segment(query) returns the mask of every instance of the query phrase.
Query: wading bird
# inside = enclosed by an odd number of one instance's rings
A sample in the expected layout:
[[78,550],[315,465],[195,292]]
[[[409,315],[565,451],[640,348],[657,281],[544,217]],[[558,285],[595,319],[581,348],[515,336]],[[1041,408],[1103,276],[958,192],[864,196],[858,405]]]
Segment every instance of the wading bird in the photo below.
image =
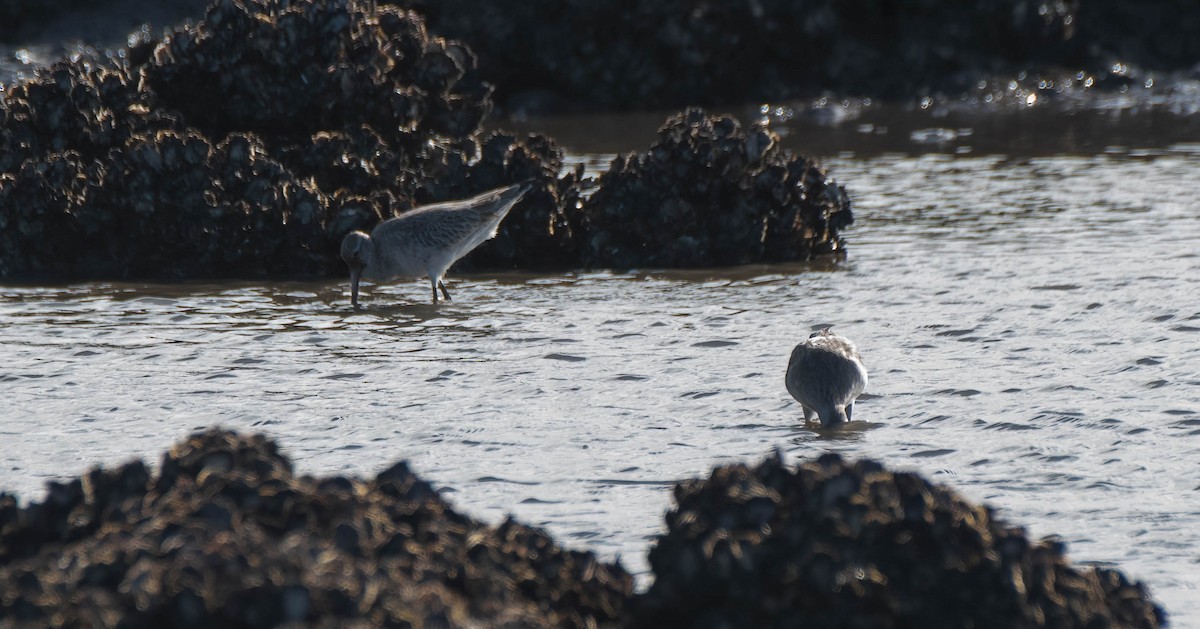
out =
[[351,306],[358,308],[358,291],[361,278],[376,283],[402,278],[428,277],[431,284],[433,303],[437,304],[439,288],[446,301],[451,299],[442,279],[447,269],[456,261],[483,242],[495,236],[500,222],[530,188],[532,184],[526,183],[492,190],[468,199],[422,206],[380,223],[368,234],[358,230],[347,234],[341,245],[341,256],[351,270]]
[[811,421],[813,414],[818,415],[823,428],[833,427],[851,421],[854,401],[863,392],[868,380],[867,371],[853,342],[842,336],[834,334],[828,329],[813,333],[807,340],[794,347],[785,377],[786,388],[795,400],[801,403],[806,421]]

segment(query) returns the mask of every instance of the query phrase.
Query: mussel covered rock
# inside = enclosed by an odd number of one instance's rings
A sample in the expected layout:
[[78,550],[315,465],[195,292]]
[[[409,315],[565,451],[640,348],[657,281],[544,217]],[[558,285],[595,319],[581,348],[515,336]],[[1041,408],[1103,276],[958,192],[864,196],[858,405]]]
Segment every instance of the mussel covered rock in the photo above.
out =
[[476,55],[460,43],[429,35],[420,16],[410,11],[351,0],[214,0],[200,22],[171,30],[158,40],[143,31],[118,55],[59,62],[6,90],[0,108],[0,278],[20,280],[110,278],[312,277],[344,272],[336,251],[342,237],[422,204],[460,198],[516,182],[533,182],[533,190],[514,208],[494,238],[462,261],[465,268],[687,267],[795,260],[842,249],[838,232],[852,221],[845,193],[813,165],[779,148],[770,130],[756,126],[745,132],[733,118],[690,110],[670,118],[648,154],[618,159],[600,181],[585,180],[582,167],[565,170],[563,152],[550,137],[480,133],[481,122],[490,109],[490,86],[478,79]]
[[155,475],[139,461],[111,470],[96,469],[69,483],[51,483],[45,501],[20,509],[11,495],[0,494],[0,620],[32,626],[213,627],[329,626],[496,627],[611,627],[622,617],[632,590],[632,577],[617,565],[600,562],[592,554],[564,550],[542,532],[510,520],[492,528],[456,512],[402,462],[369,479],[297,477],[273,441],[212,429],[179,443],[164,456]]
[[737,464],[716,468],[708,479],[679,483],[666,529],[649,552],[654,581],[646,593],[634,594],[632,577],[618,565],[600,561],[590,553],[565,550],[544,533],[511,520],[490,527],[456,511],[402,462],[369,479],[298,476],[273,440],[212,428],[185,439],[164,455],[155,472],[138,460],[113,469],[95,468],[75,480],[49,483],[45,499],[22,508],[13,494],[0,493],[0,625],[157,627],[270,626],[559,627],[808,627],[1152,628],[1165,625],[1164,613],[1142,586],[1111,567],[1073,567],[1055,538],[1034,541],[991,511],[913,473],[893,472],[872,461],[849,462],[832,453],[790,468],[777,455],[753,467]]
[[870,460],[850,462],[833,453],[793,469],[772,457],[754,467],[734,465],[717,468],[707,480],[685,482],[675,488],[675,509],[667,514],[668,531],[658,539],[649,556],[656,580],[638,603],[632,627],[996,627],[1160,627],[1165,616],[1142,585],[1109,568],[1071,566],[1065,558],[1063,543],[1052,540],[1031,541],[1022,529],[1008,526],[989,508],[972,504],[947,487],[936,485],[913,473],[893,472]]
[[669,118],[658,132],[658,139],[645,154],[618,157],[600,177],[598,190],[583,204],[587,237],[583,255],[588,265],[620,268],[709,266],[801,260],[843,249],[839,232],[854,220],[846,192],[813,163],[780,148],[773,132],[758,124],[745,131],[737,120],[727,115],[709,116],[695,107]]
[[491,107],[490,87],[477,78],[475,56],[462,44],[431,36],[416,13],[353,0],[215,0],[199,23],[172,29],[158,40],[143,32],[116,56],[59,62],[5,89],[0,105],[0,279],[315,276],[342,271],[336,248],[345,232],[368,227],[417,203],[462,198],[489,185],[499,186],[533,178],[544,190],[541,214],[556,215],[546,204],[557,201],[561,155],[548,141],[533,141],[534,149],[506,149],[480,164],[479,128]]

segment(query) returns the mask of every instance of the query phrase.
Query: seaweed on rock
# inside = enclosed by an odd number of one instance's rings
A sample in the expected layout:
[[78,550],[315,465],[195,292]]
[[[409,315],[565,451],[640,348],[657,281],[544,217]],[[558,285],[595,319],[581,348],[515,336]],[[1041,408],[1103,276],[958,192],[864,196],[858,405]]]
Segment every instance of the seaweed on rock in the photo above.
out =
[[729,115],[709,116],[694,107],[669,118],[658,132],[658,139],[645,154],[619,156],[599,179],[599,188],[584,204],[587,241],[583,246],[586,264],[621,268],[715,266],[802,260],[843,249],[839,232],[854,221],[846,192],[813,163],[780,148],[776,137],[768,128],[756,124],[746,131]]

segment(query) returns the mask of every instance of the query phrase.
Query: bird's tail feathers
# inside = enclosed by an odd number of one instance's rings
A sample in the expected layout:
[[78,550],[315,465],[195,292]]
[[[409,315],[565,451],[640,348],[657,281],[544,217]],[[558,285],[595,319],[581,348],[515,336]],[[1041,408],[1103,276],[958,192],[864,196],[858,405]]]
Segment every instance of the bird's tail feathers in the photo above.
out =
[[528,181],[510,186],[500,191],[498,200],[501,201],[502,210],[497,211],[497,213],[503,213],[508,211],[514,205],[521,200],[524,196],[533,186],[533,179]]

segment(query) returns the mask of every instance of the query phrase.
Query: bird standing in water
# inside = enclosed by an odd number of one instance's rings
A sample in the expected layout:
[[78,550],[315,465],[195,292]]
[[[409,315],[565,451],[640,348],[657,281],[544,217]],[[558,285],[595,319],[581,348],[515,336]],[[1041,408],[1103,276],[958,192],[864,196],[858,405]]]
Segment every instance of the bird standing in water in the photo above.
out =
[[341,256],[351,270],[351,306],[358,308],[358,294],[360,278],[376,283],[401,278],[428,277],[431,284],[433,303],[437,304],[439,288],[446,301],[451,299],[442,279],[447,269],[456,261],[483,242],[495,236],[500,222],[530,188],[532,184],[526,183],[492,190],[468,199],[422,206],[380,223],[368,234],[358,230],[347,234],[341,245]]
[[833,427],[851,421],[854,401],[863,392],[868,380],[867,371],[853,342],[843,336],[833,334],[828,328],[813,334],[806,340],[795,347],[791,355],[785,379],[787,390],[802,405],[806,421],[811,421],[813,414],[818,415],[823,428]]

